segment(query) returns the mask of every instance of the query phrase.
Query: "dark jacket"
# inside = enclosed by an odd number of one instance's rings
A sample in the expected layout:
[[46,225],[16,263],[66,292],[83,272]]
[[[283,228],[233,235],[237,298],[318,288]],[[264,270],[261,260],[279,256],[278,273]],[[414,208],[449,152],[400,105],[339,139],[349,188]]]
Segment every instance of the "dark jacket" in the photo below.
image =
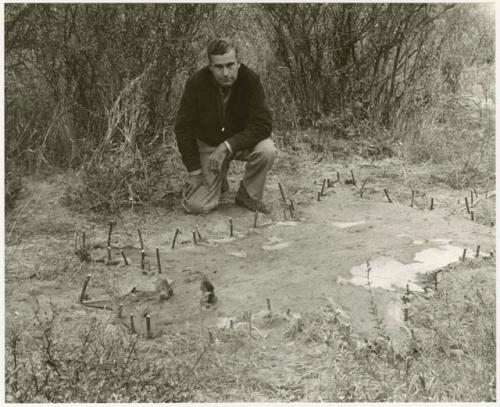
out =
[[247,149],[252,147],[262,140],[270,137],[272,128],[272,119],[270,111],[266,106],[263,88],[258,75],[246,66],[241,64],[226,107],[226,113],[223,121],[222,108],[222,101],[219,87],[208,67],[204,67],[189,78],[186,84],[176,119],[175,130],[177,142],[184,164],[189,172],[194,171],[201,168],[198,148],[196,140],[197,138],[212,146],[216,146],[227,140],[234,152]]

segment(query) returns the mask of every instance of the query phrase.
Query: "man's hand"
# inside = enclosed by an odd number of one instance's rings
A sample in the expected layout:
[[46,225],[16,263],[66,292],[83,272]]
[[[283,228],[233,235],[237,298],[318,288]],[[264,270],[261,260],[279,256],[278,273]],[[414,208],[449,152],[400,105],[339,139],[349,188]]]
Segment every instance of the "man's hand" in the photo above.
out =
[[189,198],[204,182],[205,184],[205,179],[202,173],[194,175],[188,175],[188,177],[185,184],[183,192],[186,199],[190,199]]
[[225,143],[221,143],[216,149],[209,157],[209,168],[211,172],[217,173],[221,171],[223,163],[227,156],[229,151]]

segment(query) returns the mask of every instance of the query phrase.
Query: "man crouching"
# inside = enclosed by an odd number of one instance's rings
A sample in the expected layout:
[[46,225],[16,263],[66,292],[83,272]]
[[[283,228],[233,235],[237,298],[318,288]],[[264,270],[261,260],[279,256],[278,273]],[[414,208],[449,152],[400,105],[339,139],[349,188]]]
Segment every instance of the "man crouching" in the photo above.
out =
[[183,191],[182,205],[188,213],[204,213],[217,207],[221,194],[229,188],[226,177],[230,162],[233,159],[246,161],[245,172],[234,202],[253,211],[269,212],[262,202],[266,178],[276,156],[276,149],[270,138],[272,127],[272,119],[271,114],[265,103],[265,95],[258,75],[239,61],[237,46],[229,39],[216,39],[209,44],[207,51],[209,64],[190,77],[186,83],[176,119],[175,130],[178,147],[184,164],[188,172],[188,178]]

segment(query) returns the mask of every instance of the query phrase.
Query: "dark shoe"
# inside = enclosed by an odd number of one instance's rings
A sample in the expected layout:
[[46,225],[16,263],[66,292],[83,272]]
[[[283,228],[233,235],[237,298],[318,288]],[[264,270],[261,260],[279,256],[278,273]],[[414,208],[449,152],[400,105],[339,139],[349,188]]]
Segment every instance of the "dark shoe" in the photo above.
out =
[[250,197],[247,192],[242,183],[240,183],[240,186],[236,195],[235,199],[235,203],[240,206],[245,207],[253,212],[257,211],[265,214],[269,214],[270,210],[260,201],[255,200]]
[[229,189],[229,184],[227,178],[227,176],[224,176],[222,180],[221,191],[223,193],[227,192]]

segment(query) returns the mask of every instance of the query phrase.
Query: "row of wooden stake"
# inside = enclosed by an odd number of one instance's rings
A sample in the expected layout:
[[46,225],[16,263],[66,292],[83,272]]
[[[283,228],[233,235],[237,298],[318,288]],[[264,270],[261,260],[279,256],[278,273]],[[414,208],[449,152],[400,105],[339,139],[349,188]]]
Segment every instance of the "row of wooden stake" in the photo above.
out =
[[[409,320],[408,310],[409,306],[408,305],[410,301],[410,291],[408,283],[406,286],[406,293],[401,297],[403,302],[403,318],[405,322]],[[438,288],[438,275],[441,270],[433,271],[433,275],[434,289],[437,290]],[[467,252],[467,248],[464,248],[461,260],[465,262]],[[480,254],[480,245],[478,245],[475,254],[475,258],[478,258]],[[495,252],[491,251],[489,256],[493,257]],[[424,292],[427,292],[427,288],[424,286]]]
[[[324,178],[323,181],[321,191],[317,195],[317,201],[320,201],[322,196],[324,196],[325,186],[331,187],[335,182],[331,183],[329,178]],[[470,210],[467,196],[465,197],[465,201],[467,212],[471,216],[471,220],[474,221],[474,212]],[[365,186],[369,178],[366,178],[363,182],[359,192],[362,199]],[[478,196],[477,191],[474,189],[470,192],[471,196],[471,206],[473,205],[474,199],[474,193],[477,199]],[[383,190],[389,203],[394,203],[390,196],[388,191],[385,187]],[[415,190],[412,190],[412,194],[411,198],[410,207],[414,207]],[[351,169],[351,183],[356,186],[356,181],[353,170]],[[431,197],[429,210],[434,210],[434,199],[435,198]],[[340,182],[340,175],[337,170],[337,178],[336,182],[338,183]],[[285,200],[281,184],[279,184],[280,190],[282,194],[284,202]]]

